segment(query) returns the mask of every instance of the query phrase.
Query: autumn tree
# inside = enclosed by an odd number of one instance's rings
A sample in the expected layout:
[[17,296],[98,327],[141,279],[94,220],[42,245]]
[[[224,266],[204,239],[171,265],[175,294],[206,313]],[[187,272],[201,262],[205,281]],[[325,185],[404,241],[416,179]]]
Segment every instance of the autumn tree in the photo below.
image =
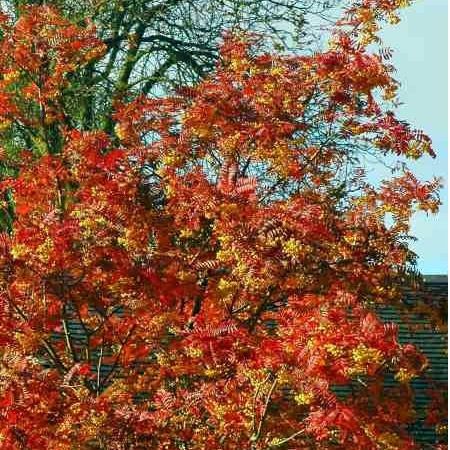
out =
[[[195,86],[186,87],[160,99],[142,95],[130,102],[117,102],[113,119],[116,139],[104,129],[86,130],[68,120],[64,100],[78,74],[109,51],[92,27],[77,27],[50,6],[26,7],[18,20],[3,15],[0,60],[0,119],[3,126],[26,130],[21,157],[1,160],[9,175],[1,181],[3,231],[0,237],[0,440],[2,449],[180,449],[416,449],[407,427],[414,419],[410,381],[426,369],[426,360],[412,344],[399,345],[396,326],[377,318],[376,307],[401,302],[400,288],[413,268],[414,256],[408,248],[409,221],[415,210],[436,212],[438,181],[420,182],[404,164],[378,186],[370,184],[360,163],[365,154],[408,160],[433,155],[429,138],[398,119],[390,108],[397,86],[385,57],[369,51],[380,19],[393,20],[402,1],[365,0],[346,10],[344,18],[337,23],[328,49],[311,55],[283,55],[266,51],[262,37],[240,33],[225,36],[216,70]],[[397,379],[396,387],[385,388],[386,375]]]
[[[314,0],[305,4],[296,0],[162,0],[155,1],[139,0],[115,0],[111,2],[83,0],[52,0],[44,3],[57,7],[62,15],[83,28],[95,25],[97,35],[105,45],[103,56],[92,60],[87,64],[70,73],[70,84],[66,88],[60,105],[70,126],[82,129],[106,129],[110,135],[113,131],[112,111],[114,101],[129,100],[140,94],[162,95],[174,86],[193,84],[214,69],[218,54],[218,45],[225,30],[234,29],[252,30],[270,35],[272,44],[278,48],[310,50],[322,25],[327,24],[334,6],[346,3],[342,0]],[[23,146],[23,141],[28,138],[26,131],[12,127],[6,133],[0,134],[0,144],[12,153]],[[41,3],[34,0],[1,0],[0,11],[18,20],[30,5]]]

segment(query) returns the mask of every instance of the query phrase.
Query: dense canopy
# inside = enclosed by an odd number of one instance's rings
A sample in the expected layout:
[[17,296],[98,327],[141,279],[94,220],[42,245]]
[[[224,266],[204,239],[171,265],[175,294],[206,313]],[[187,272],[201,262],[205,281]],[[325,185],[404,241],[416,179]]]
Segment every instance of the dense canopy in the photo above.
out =
[[[396,325],[382,322],[376,315],[376,307],[401,303],[401,287],[414,272],[414,256],[408,248],[409,219],[416,210],[437,211],[439,181],[420,182],[404,164],[394,165],[393,177],[371,185],[361,164],[365,156],[403,160],[434,156],[429,138],[398,119],[391,109],[397,86],[386,53],[369,52],[380,19],[396,20],[396,11],[405,1],[365,0],[354,5],[336,25],[327,50],[307,55],[275,53],[263,36],[241,32],[225,34],[215,69],[195,86],[180,87],[169,96],[116,99],[112,125],[92,129],[70,122],[64,101],[78,72],[102,58],[108,48],[92,28],[75,25],[49,5],[26,7],[18,20],[3,16],[0,61],[0,132],[23,129],[28,140],[18,156],[4,150],[0,247],[0,436],[1,449],[181,449],[418,449],[407,429],[414,419],[410,381],[426,370],[427,361],[412,344],[400,345]],[[383,385],[388,375],[399,381],[392,389]],[[439,411],[430,411],[430,423],[439,424]],[[338,386],[352,387],[345,396],[335,394]]]

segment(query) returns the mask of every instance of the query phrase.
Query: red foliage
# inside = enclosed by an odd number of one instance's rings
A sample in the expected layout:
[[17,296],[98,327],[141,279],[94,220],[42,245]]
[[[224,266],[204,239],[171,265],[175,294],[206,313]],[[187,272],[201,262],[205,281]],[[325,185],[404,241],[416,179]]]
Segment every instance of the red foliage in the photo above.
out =
[[[409,381],[423,372],[426,362],[412,345],[399,345],[396,326],[383,324],[373,311],[373,305],[395,303],[410,255],[402,238],[414,209],[437,210],[437,182],[421,183],[409,171],[375,189],[352,162],[364,150],[416,158],[431,151],[428,138],[395,119],[372,95],[377,88],[390,95],[396,86],[382,60],[340,32],[336,47],[313,56],[289,57],[257,53],[251,39],[227,36],[221,51],[222,59],[214,74],[195,87],[163,100],[140,98],[117,109],[115,130],[121,145],[114,145],[106,133],[63,129],[62,151],[25,156],[17,177],[2,181],[2,192],[14,196],[14,229],[0,239],[0,341],[4,346],[0,359],[0,440],[2,449],[262,449],[339,449],[417,448],[405,428],[413,419]],[[5,25],[9,38],[2,41],[0,96],[0,116],[45,130],[45,124],[26,123],[21,101],[40,102],[56,122],[62,118],[57,99],[66,83],[65,74],[99,54],[102,47],[91,32],[75,28],[48,7],[33,7],[13,26]],[[43,74],[42,83],[9,89],[12,78]],[[383,388],[383,375],[392,373],[401,383],[393,390]],[[353,393],[338,397],[334,389],[351,385]],[[390,9],[394,2],[375,2],[380,14]],[[46,67],[48,55],[55,55],[51,72]],[[386,225],[387,213],[394,213],[393,225]],[[363,2],[366,11],[374,2]]]

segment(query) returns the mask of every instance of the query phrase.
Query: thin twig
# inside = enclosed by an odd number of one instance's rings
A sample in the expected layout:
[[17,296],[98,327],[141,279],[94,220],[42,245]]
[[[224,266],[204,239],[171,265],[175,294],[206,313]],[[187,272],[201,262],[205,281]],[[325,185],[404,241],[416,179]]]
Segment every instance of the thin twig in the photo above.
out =
[[255,391],[255,393],[253,399],[253,403],[252,407],[253,411],[252,422],[252,433],[254,434],[256,423],[256,402],[259,395],[260,389],[261,391],[261,386],[265,384],[269,379],[270,379],[271,375],[270,372],[265,379],[260,383],[258,385]]
[[68,349],[71,355],[74,362],[78,362],[78,358],[73,345],[68,326],[67,321],[64,317],[62,320],[66,343]]
[[[50,358],[50,359],[61,374],[65,374],[67,371],[67,369],[57,354],[55,350],[51,344],[45,339],[41,338],[41,342],[43,346]],[[8,291],[7,290],[7,295],[8,301],[13,308],[16,312],[25,322],[30,323],[25,313],[21,309],[12,299]]]
[[251,436],[251,441],[255,442],[260,438],[263,425],[268,411],[268,407],[270,403],[271,397],[278,381],[277,377],[275,375],[275,378],[272,383],[271,385],[265,401],[264,407],[261,416],[256,433]]
[[131,336],[133,332],[136,327],[136,325],[134,325],[130,330],[127,335],[125,339],[121,344],[115,360],[113,364],[113,365],[108,373],[103,379],[100,384],[100,386],[99,390],[104,387],[105,387],[111,376],[119,365],[119,360],[123,350],[127,342]]
[[288,437],[283,439],[277,440],[274,443],[270,444],[270,447],[277,447],[282,445],[294,439],[301,434],[302,434],[306,431],[303,429],[294,433]]
[[103,357],[104,345],[103,339],[102,341],[102,346],[101,344],[100,355],[97,364],[97,387],[96,392],[98,397],[100,390],[100,385],[101,369]]

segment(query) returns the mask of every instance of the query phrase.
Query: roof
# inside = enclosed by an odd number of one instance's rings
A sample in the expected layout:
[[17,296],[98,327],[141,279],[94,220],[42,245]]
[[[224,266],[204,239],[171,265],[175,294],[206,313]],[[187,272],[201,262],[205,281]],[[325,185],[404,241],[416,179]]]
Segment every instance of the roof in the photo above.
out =
[[447,285],[448,283],[448,275],[444,275],[440,274],[442,275],[423,275],[424,282],[428,285],[441,285],[443,284]]
[[[425,314],[413,313],[406,319],[397,311],[392,308],[383,308],[379,313],[383,320],[395,322],[399,325],[399,342],[404,343],[411,343],[417,346],[428,359],[429,367],[423,376],[412,380],[411,384],[414,390],[417,419],[416,423],[411,426],[410,432],[421,445],[423,449],[433,448],[434,444],[447,442],[447,434],[437,434],[435,428],[424,424],[426,409],[430,402],[430,398],[427,391],[431,388],[430,382],[435,384],[443,390],[447,390],[448,374],[448,338],[446,329],[447,317],[448,289],[448,275],[428,275],[423,277],[425,282],[422,288],[414,292],[407,290],[405,294],[405,304],[416,305],[422,301],[426,304],[432,306],[438,313],[436,317],[430,317]],[[387,380],[387,384],[393,383],[391,380]],[[444,411],[446,416],[448,411]]]

